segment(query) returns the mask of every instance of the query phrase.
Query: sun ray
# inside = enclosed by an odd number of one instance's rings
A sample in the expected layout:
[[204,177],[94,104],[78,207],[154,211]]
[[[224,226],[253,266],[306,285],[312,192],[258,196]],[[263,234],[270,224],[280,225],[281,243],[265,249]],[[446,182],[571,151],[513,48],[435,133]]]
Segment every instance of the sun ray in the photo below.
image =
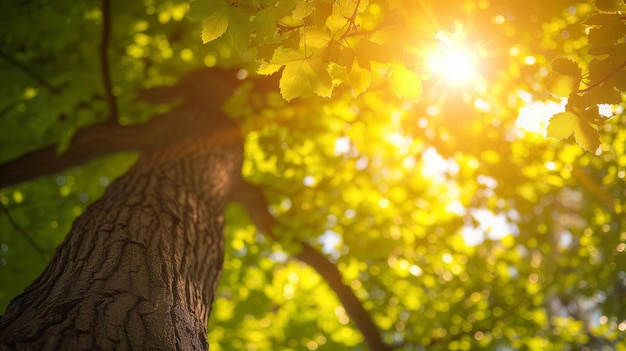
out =
[[429,55],[427,59],[427,68],[433,75],[445,81],[445,83],[452,86],[456,86],[468,84],[477,77],[476,68],[476,54],[454,36],[444,31],[439,31],[436,36],[437,42],[437,50]]

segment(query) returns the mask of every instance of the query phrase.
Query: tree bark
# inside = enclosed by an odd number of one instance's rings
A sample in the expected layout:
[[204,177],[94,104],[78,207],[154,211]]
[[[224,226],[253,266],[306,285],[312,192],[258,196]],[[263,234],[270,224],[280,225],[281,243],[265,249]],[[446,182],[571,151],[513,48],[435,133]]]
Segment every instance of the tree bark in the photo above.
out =
[[91,206],[75,222],[69,234],[42,275],[7,307],[6,314],[0,320],[0,350],[207,350],[206,325],[223,263],[223,213],[230,190],[232,174],[240,173],[242,153],[240,140],[233,137],[232,126],[216,126],[214,122],[206,132],[143,155],[129,172],[111,184],[103,197]]
[[[257,226],[276,241],[270,231],[276,222],[269,212],[263,193],[240,178],[242,150],[241,136],[235,125],[220,113],[223,103],[236,89],[235,71],[213,70],[197,70],[186,76],[175,86],[151,88],[140,92],[140,99],[157,104],[184,98],[183,104],[140,125],[120,126],[108,121],[77,130],[67,151],[59,156],[54,146],[34,151],[9,162],[0,164],[0,188],[76,166],[101,155],[128,150],[140,151],[144,154],[131,170],[112,184],[103,197],[91,206],[77,221],[45,271],[24,293],[13,300],[0,320],[0,350],[145,350],[206,350],[206,324],[223,260],[222,212],[229,198],[245,205]],[[378,329],[351,289],[343,283],[340,272],[327,258],[306,243],[298,241],[303,249],[295,257],[312,266],[326,279],[363,335],[371,350],[386,351],[394,348],[385,344]]]

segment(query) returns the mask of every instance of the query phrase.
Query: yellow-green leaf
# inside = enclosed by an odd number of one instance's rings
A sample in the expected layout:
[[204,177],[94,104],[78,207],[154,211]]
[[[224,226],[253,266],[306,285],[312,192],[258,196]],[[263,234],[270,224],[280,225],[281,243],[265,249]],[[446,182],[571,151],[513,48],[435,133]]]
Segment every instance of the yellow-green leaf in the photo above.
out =
[[581,79],[581,70],[575,62],[566,58],[557,58],[552,63],[552,71],[549,77],[547,87],[549,92],[562,97],[568,97],[569,95],[578,91]]
[[574,131],[577,121],[578,117],[574,113],[568,112],[562,112],[554,115],[550,120],[547,129],[547,136],[558,139],[564,139],[569,137]]
[[594,153],[598,148],[600,144],[599,135],[596,129],[588,122],[580,118],[576,118],[576,123],[574,129],[574,135],[575,139],[579,145],[588,151]]
[[282,66],[278,64],[274,64],[269,62],[263,61],[261,61],[261,62],[258,69],[257,68],[257,73],[263,75],[270,75],[276,73]]
[[371,82],[371,72],[368,70],[360,67],[357,61],[355,60],[350,71],[349,76],[349,83],[351,88],[352,94],[355,97],[359,95],[365,91],[369,86]]
[[315,2],[313,1],[298,1],[295,8],[293,11],[292,16],[296,19],[300,20],[312,14],[315,9]]
[[389,77],[390,86],[393,93],[400,98],[407,98],[416,101],[419,99],[422,89],[422,82],[418,75],[414,72],[406,68],[403,63],[393,63],[391,66],[391,71]]
[[213,12],[205,19],[203,23],[202,36],[203,43],[207,43],[218,38],[223,35],[226,31],[228,27],[228,18],[229,20],[228,8],[221,8]]
[[275,52],[270,64],[284,66],[279,85],[282,97],[288,101],[303,94],[304,92],[311,91],[320,96],[325,97],[330,97],[333,89],[331,77],[326,68],[323,58],[323,53],[306,57],[302,52],[291,49],[279,47]]

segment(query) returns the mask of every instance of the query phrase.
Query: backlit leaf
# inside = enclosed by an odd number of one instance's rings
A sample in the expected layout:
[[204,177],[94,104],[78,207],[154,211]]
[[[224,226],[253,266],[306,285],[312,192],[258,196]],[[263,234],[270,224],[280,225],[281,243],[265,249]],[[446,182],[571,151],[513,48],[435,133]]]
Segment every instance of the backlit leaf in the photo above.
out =
[[326,97],[330,97],[332,90],[332,81],[321,54],[314,55],[307,57],[301,52],[292,49],[278,48],[275,52],[270,64],[284,66],[279,86],[280,86],[281,95],[288,101],[308,91],[312,91],[319,96]]
[[408,69],[401,63],[393,63],[391,66],[391,71],[389,76],[389,80],[391,89],[395,95],[401,98],[407,98],[416,101],[419,99],[422,91],[422,83],[418,74]]
[[563,112],[554,115],[550,120],[547,129],[547,136],[558,139],[564,139],[570,136],[574,131],[577,121],[578,117],[574,113],[570,112]]
[[579,145],[588,151],[594,153],[598,148],[600,144],[599,135],[597,130],[588,122],[577,117],[576,122],[574,129],[574,135],[575,139]]
[[350,86],[352,90],[352,95],[355,97],[359,95],[365,91],[369,87],[371,80],[371,73],[368,69],[361,68],[355,60],[350,71],[349,76],[349,80]]
[[571,94],[577,92],[579,88],[581,77],[581,70],[575,62],[569,59],[563,58],[557,58],[552,63],[552,71],[548,79],[547,87],[550,92],[558,96],[567,97]]
[[220,8],[215,11],[208,16],[203,22],[202,35],[202,39],[205,44],[222,36],[226,31],[228,27],[229,19],[228,12],[228,8]]

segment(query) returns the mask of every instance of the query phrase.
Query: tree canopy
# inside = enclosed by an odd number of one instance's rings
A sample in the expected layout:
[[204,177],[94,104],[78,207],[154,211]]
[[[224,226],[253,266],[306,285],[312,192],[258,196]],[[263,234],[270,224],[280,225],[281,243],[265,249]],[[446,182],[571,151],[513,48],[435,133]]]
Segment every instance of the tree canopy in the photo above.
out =
[[[366,350],[363,334],[320,273],[295,259],[304,241],[327,257],[336,267],[379,329],[382,340],[400,350],[626,350],[626,186],[626,113],[626,4],[621,0],[574,1],[458,0],[281,0],[111,1],[27,0],[0,2],[0,120],[0,162],[52,144],[61,155],[79,128],[114,119],[124,126],[139,125],[180,103],[174,96],[150,95],[151,88],[174,84],[200,69],[208,67],[234,71],[241,84],[222,109],[241,126],[245,140],[243,178],[262,189],[276,222],[273,241],[255,226],[242,206],[232,204],[226,212],[226,260],[208,331],[211,350]],[[0,310],[43,270],[75,218],[137,159],[133,151],[101,157],[60,172],[0,189]],[[207,101],[219,94],[220,85],[206,90]]]

